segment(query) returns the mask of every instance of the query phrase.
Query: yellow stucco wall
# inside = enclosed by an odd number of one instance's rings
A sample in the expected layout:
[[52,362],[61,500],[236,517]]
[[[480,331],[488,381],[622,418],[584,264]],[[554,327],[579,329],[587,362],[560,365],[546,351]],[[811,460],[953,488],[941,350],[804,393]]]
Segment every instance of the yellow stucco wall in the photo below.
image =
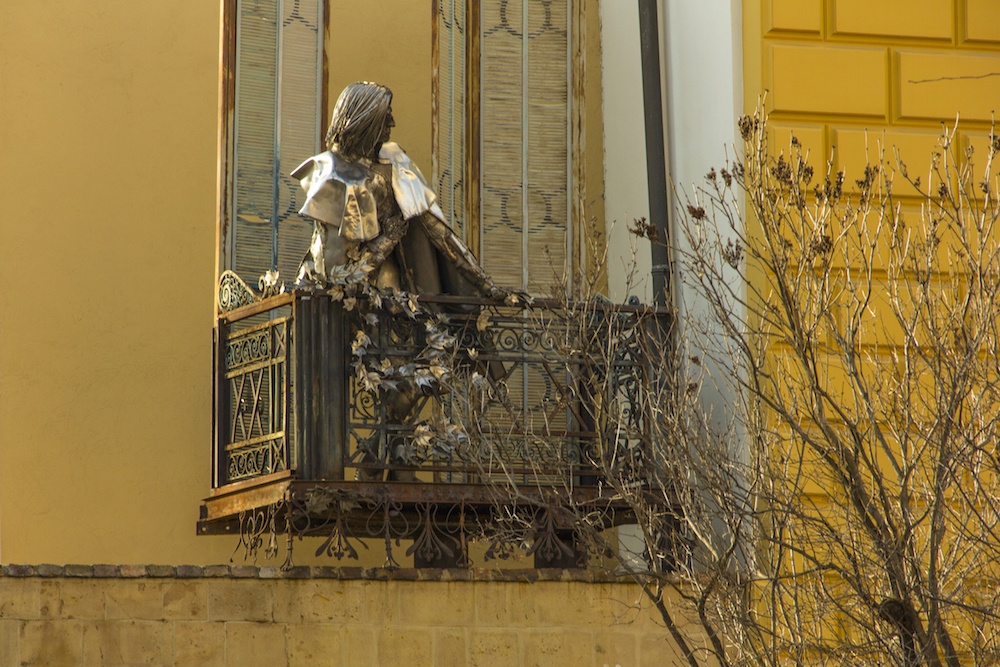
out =
[[194,540],[199,497],[206,491],[210,424],[210,343],[215,224],[219,9],[217,3],[192,0],[146,2],[112,1],[100,3],[0,2],[0,167],[0,262],[10,274],[0,295],[0,560],[11,561],[73,561],[218,560],[227,556],[226,544]]
[[[109,0],[100,3],[2,2],[0,10],[0,263],[8,273],[8,286],[0,291],[0,562],[113,563],[226,563],[235,545],[233,538],[195,537],[198,504],[210,486],[211,390],[211,342],[216,202],[220,3],[206,0]],[[384,80],[396,92],[397,137],[422,164],[430,166],[430,6],[424,0],[333,2],[336,15],[330,35],[330,92],[335,97],[345,83],[358,79]]]
[[[221,1],[109,0],[99,3],[0,2],[0,260],[9,274],[10,287],[0,291],[0,562],[109,563],[215,563],[228,561],[237,543],[233,537],[196,537],[198,506],[210,487],[212,302],[214,281]],[[346,0],[333,4],[327,43],[329,108],[345,84],[360,79],[381,81],[393,88],[397,139],[429,174],[431,163],[431,5],[424,0]],[[588,79],[588,196],[599,203],[601,179],[599,76]],[[589,26],[589,56],[599,63],[599,29]],[[297,562],[308,562],[309,545],[297,551]],[[592,201],[588,216],[604,210]]]
[[429,178],[431,167],[432,56],[431,47],[432,16],[430,3],[425,0],[345,0],[331,3],[330,31],[326,46],[329,63],[329,107],[331,111],[340,92],[349,83],[360,80],[369,80],[387,85],[393,92],[393,110],[397,125],[393,132],[393,139],[406,149]]

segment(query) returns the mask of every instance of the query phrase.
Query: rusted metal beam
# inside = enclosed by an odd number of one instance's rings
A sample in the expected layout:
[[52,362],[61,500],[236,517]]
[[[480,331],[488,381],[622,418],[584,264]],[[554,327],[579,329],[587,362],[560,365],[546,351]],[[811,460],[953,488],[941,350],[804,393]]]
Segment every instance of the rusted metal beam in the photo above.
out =
[[210,522],[237,516],[242,512],[270,505],[282,501],[293,480],[290,471],[281,472],[227,485],[212,491],[209,497],[204,499],[203,520]]
[[[507,494],[507,489],[500,483],[373,482],[349,480],[329,481],[294,480],[289,487],[291,495],[305,495],[318,489],[334,492],[344,492],[348,497],[369,498],[389,498],[404,504],[425,503],[429,502],[450,504],[467,503],[494,505]],[[559,497],[576,504],[615,501],[615,496],[613,492],[603,488],[593,487],[580,487],[569,491],[556,486],[549,489],[538,486],[518,490],[527,500],[544,501]]]
[[432,105],[431,114],[432,179],[440,179],[441,167],[438,162],[439,154],[439,143],[441,135],[439,126],[440,90],[440,33],[439,14],[441,10],[440,5],[440,0],[432,0],[430,9],[431,29],[431,57],[432,69],[431,90],[432,94],[431,101]]
[[219,315],[219,319],[230,323],[290,304],[297,298],[301,298],[301,294],[297,292],[286,292],[275,296],[266,298],[252,304],[237,308]]
[[233,124],[235,104],[236,65],[235,61],[236,41],[236,0],[221,0],[220,51],[219,132],[217,153],[216,262],[216,277],[226,269],[226,246],[229,232],[228,223],[230,215],[231,189],[232,182],[230,176],[234,145],[234,132]]
[[[392,503],[393,520],[401,526],[410,525],[416,531],[414,518],[437,506],[439,526],[457,526],[462,520],[459,513],[451,510],[461,508],[482,520],[487,520],[491,512],[507,505],[511,500],[506,489],[501,486],[477,484],[341,481],[298,481],[286,475],[275,474],[262,484],[237,483],[221,489],[205,500],[198,529],[199,534],[231,534],[241,514],[287,502],[289,507],[298,508],[291,513],[281,512],[281,523],[290,520],[318,526],[317,533],[328,533],[331,518],[327,513],[341,511],[336,507],[307,514],[301,513],[311,495],[347,501],[356,507],[343,515],[358,537],[380,538],[382,533],[365,534],[373,512],[387,501]],[[576,508],[587,507],[608,511],[609,526],[631,520],[630,507],[611,493],[597,488],[579,488],[567,493],[539,488],[524,488],[520,493],[519,503],[522,507],[553,508],[563,505]],[[559,528],[569,529],[571,525],[560,520]],[[282,530],[289,528],[282,523]],[[307,530],[302,535],[312,534]]]
[[480,241],[480,209],[481,205],[480,190],[481,143],[480,136],[480,96],[480,48],[481,10],[479,1],[470,1],[465,3],[466,40],[465,45],[465,112],[464,116],[466,153],[464,160],[466,235],[466,240],[470,247],[476,249],[478,256],[483,257]]
[[[586,189],[587,179],[586,126],[587,108],[585,102],[585,95],[587,71],[586,61],[587,43],[587,1],[568,2],[570,32],[568,36],[571,59],[570,74],[570,159],[569,228],[573,237],[569,240],[568,252],[572,274],[590,270],[586,265],[586,236],[591,230],[586,219]],[[572,290],[575,279],[568,284]]]
[[318,145],[324,146],[325,129],[330,119],[330,107],[329,92],[330,72],[329,53],[327,47],[331,40],[330,0],[323,0],[322,5],[323,32],[324,36],[321,61],[322,61],[322,73],[320,107],[320,126],[316,128],[318,135]]

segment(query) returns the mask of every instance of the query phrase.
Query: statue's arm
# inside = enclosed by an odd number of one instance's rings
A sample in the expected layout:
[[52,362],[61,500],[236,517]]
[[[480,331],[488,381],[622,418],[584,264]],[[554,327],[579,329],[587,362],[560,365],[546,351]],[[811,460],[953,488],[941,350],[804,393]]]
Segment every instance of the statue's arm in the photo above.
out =
[[406,233],[409,223],[400,216],[392,216],[382,224],[382,233],[362,246],[358,262],[365,273],[370,273],[378,268],[388,257]]
[[519,302],[530,303],[530,299],[523,292],[507,290],[497,286],[468,247],[453,231],[448,225],[430,212],[424,212],[417,218],[434,245],[483,296],[514,305]]

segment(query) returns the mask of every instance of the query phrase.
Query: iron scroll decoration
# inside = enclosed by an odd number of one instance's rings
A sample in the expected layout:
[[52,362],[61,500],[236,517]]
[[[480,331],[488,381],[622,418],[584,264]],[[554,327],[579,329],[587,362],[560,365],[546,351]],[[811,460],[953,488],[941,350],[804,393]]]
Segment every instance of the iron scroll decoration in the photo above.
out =
[[226,270],[220,276],[217,296],[220,312],[228,312],[240,307],[252,304],[259,300],[257,293],[238,275],[232,271]]

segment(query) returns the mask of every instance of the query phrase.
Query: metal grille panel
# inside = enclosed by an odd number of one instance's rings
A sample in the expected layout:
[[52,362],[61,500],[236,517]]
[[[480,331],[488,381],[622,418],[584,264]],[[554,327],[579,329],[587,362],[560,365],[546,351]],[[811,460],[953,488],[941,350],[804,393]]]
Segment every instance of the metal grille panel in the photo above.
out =
[[289,469],[288,432],[288,412],[291,388],[288,381],[289,317],[282,317],[254,325],[238,328],[227,335],[224,350],[224,371],[229,410],[228,429],[229,437],[225,439],[225,480],[232,482]]

